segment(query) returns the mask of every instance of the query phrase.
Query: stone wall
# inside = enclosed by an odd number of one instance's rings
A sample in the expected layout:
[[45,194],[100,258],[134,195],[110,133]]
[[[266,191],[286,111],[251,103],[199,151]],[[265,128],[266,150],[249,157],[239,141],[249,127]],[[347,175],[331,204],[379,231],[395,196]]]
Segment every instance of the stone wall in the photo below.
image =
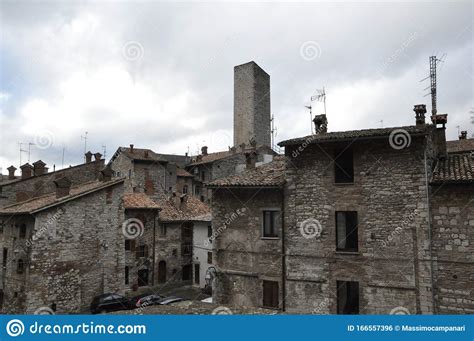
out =
[[[424,157],[424,139],[412,137],[411,146],[402,150],[393,150],[387,140],[357,141],[352,143],[354,159],[354,184],[335,184],[333,159],[335,149],[348,147],[344,144],[308,145],[298,155],[292,147],[286,147],[286,155],[291,158],[287,165],[285,196],[285,216],[287,256],[287,311],[294,313],[309,313],[315,310],[324,313],[337,313],[336,281],[358,281],[359,285],[361,314],[385,314],[402,305],[412,313],[432,313],[431,269],[429,241],[429,228]],[[335,215],[335,211],[358,211],[358,252],[336,252]],[[319,236],[305,238],[303,227],[315,220],[323,227]]]
[[75,166],[33,177],[8,183],[2,185],[0,182],[0,208],[9,205],[35,197],[41,196],[45,194],[54,192],[56,188],[53,180],[63,177],[68,177],[72,182],[72,186],[92,181],[97,179],[100,171],[104,166],[104,160],[100,160]]
[[474,308],[474,264],[474,185],[443,184],[432,188],[432,207],[433,241],[433,253],[435,266],[434,277],[437,302],[437,314],[474,314]]
[[279,283],[280,293],[280,302],[282,301],[281,248],[281,238],[262,238],[263,209],[282,209],[280,189],[216,189],[213,194],[214,199],[212,209],[213,219],[212,223],[214,244],[214,263],[218,273],[218,277],[214,284],[213,293],[214,302],[221,304],[241,305],[259,307],[263,306],[263,280],[271,280]]

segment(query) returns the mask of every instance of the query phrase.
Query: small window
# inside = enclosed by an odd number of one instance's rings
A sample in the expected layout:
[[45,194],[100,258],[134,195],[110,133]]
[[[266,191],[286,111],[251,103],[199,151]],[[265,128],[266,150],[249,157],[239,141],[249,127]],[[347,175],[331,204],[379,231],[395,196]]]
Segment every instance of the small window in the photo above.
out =
[[182,255],[191,255],[192,253],[192,243],[182,243]]
[[209,238],[212,237],[212,226],[210,225],[208,225],[208,236]]
[[263,284],[263,306],[269,308],[279,308],[279,289],[278,282],[274,281],[265,281],[264,279]]
[[132,176],[132,171],[133,170],[129,169],[128,176],[130,179]]
[[195,186],[195,195],[198,196],[200,195],[200,187],[199,186]]
[[165,224],[161,224],[160,227],[160,235],[162,236],[166,236],[167,232],[167,225]]
[[26,226],[25,224],[21,224],[19,230],[19,238],[23,239],[26,238]]
[[125,251],[134,251],[135,247],[135,240],[127,240],[129,239],[125,240]]
[[125,266],[125,285],[128,285],[129,283],[129,267],[127,266]]
[[354,183],[354,177],[353,154],[353,150],[350,148],[346,148],[344,149],[336,149],[334,154],[335,174],[335,183]]
[[186,185],[184,185],[182,190],[183,194],[187,194],[188,192],[188,186]]
[[17,265],[17,273],[19,274],[23,274],[24,272],[24,261],[21,259],[19,259]]
[[205,171],[202,171],[201,174],[201,180],[204,182],[206,180],[206,176]]
[[143,258],[148,257],[148,249],[147,245],[140,245],[137,249],[136,253],[136,257],[139,258]]
[[4,268],[6,267],[8,259],[8,248],[3,248],[3,253],[2,264]]
[[192,270],[192,268],[190,264],[189,264],[182,266],[182,279],[183,281],[187,281],[191,280]]
[[194,267],[194,274],[195,278],[194,283],[198,285],[200,284],[200,264],[195,264]]
[[336,211],[336,249],[340,251],[351,251],[358,252],[358,221],[357,212],[353,211]]
[[273,238],[278,237],[279,222],[280,216],[280,212],[275,210],[264,210],[263,213],[263,237],[269,237]]
[[337,314],[359,314],[359,283],[352,281],[337,281]]
[[207,252],[207,262],[208,264],[212,264],[212,252]]

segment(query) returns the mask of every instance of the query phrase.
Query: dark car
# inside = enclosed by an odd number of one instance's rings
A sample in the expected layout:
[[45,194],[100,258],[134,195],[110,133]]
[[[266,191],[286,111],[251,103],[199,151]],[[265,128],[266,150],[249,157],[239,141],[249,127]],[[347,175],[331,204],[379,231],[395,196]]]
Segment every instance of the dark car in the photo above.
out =
[[94,297],[92,302],[90,308],[92,314],[102,313],[106,312],[122,310],[127,310],[131,308],[129,299],[121,295],[113,293],[107,293]]
[[159,304],[158,302],[162,300],[164,297],[157,294],[149,294],[147,295],[142,295],[142,297],[140,297],[135,301],[135,305],[137,308],[151,305]]
[[139,307],[139,305],[137,303],[143,298],[152,295],[151,293],[144,293],[146,294],[141,294],[133,297],[129,299],[131,307],[134,308]]
[[155,304],[166,305],[173,303],[185,301],[187,300],[182,298],[171,296],[170,297],[166,297],[156,302]]

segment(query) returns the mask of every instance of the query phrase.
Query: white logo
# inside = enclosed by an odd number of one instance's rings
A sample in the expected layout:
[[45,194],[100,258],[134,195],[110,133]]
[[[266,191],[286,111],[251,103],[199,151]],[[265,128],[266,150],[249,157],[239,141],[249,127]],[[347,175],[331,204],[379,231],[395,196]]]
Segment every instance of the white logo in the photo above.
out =
[[17,319],[12,319],[14,320],[11,320],[7,323],[6,328],[7,333],[12,337],[15,337],[23,334],[25,329],[23,322]]
[[410,315],[410,313],[408,309],[404,307],[398,307],[394,308],[390,311],[390,315]]
[[143,57],[144,53],[144,49],[142,45],[137,41],[129,41],[124,44],[122,51],[122,54],[125,59],[129,61],[137,61],[141,59]]
[[233,314],[230,308],[220,306],[220,307],[215,308],[212,312],[212,315],[231,315]]
[[46,149],[52,146],[53,145],[54,137],[53,133],[47,130],[44,130],[35,135],[34,139],[34,143],[38,149]]
[[122,227],[122,231],[125,237],[129,239],[134,239],[142,236],[142,235],[144,231],[144,226],[142,221],[138,219],[134,218],[130,218],[132,219],[128,219],[123,223]]
[[321,224],[318,219],[309,218],[311,219],[307,219],[300,224],[300,232],[303,237],[307,239],[308,239],[321,236],[322,228]]
[[409,133],[405,130],[403,129],[394,129],[390,134],[389,139],[389,143],[392,148],[397,150],[401,150],[402,149],[410,146],[411,142],[411,137]]
[[320,46],[317,42],[313,41],[306,41],[301,45],[300,49],[300,53],[301,57],[307,61],[310,61],[320,57],[322,52]]
[[37,309],[36,309],[34,313],[34,315],[54,315],[54,311],[51,308],[47,307],[41,307]]

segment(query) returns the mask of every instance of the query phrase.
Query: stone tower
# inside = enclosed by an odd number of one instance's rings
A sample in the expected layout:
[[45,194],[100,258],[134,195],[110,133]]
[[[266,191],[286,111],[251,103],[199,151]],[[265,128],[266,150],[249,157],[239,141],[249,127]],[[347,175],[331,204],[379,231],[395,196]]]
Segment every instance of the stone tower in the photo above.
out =
[[235,66],[234,71],[234,146],[238,146],[244,143],[248,146],[253,139],[258,147],[262,145],[270,146],[271,142],[271,124],[270,101],[270,76],[254,62],[252,61],[241,65]]

